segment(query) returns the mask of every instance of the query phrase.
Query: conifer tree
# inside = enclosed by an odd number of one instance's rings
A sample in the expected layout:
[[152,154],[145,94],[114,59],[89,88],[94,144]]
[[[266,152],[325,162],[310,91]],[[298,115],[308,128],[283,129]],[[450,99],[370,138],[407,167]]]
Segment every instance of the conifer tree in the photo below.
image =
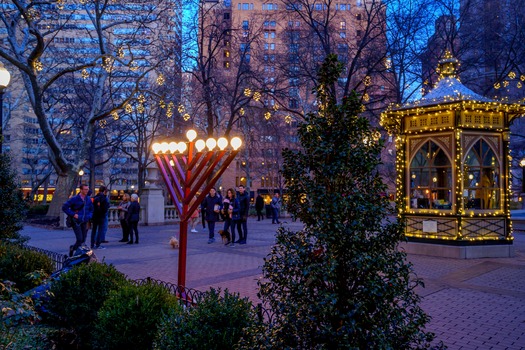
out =
[[19,185],[16,181],[16,174],[12,168],[10,158],[7,154],[3,153],[0,156],[0,237],[0,241],[11,239],[20,239],[19,231],[22,229],[22,221],[25,217],[27,211],[27,207],[23,199],[23,196]]
[[344,96],[340,105],[336,101],[335,85],[342,69],[335,55],[330,55],[324,62],[319,73],[319,85],[316,90],[318,101],[318,112],[309,114],[298,130],[302,151],[285,150],[283,174],[288,192],[288,211],[304,223],[304,229],[295,233],[281,226],[278,231],[275,245],[263,265],[263,277],[259,283],[259,297],[274,314],[271,326],[253,332],[250,347],[280,349],[392,349],[421,348],[430,345],[434,335],[423,330],[429,318],[418,305],[420,298],[413,289],[422,284],[412,273],[411,266],[405,260],[406,254],[396,249],[398,243],[403,237],[402,225],[388,219],[392,211],[386,198],[379,194],[387,189],[375,171],[380,162],[381,143],[378,131],[373,129],[365,118],[359,116],[361,106],[356,95]]

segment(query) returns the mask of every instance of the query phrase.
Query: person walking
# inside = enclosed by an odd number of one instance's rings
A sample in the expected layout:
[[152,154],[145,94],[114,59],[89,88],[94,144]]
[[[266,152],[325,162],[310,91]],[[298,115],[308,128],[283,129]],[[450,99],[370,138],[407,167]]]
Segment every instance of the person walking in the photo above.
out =
[[108,224],[108,213],[110,204],[107,195],[107,188],[104,186],[100,186],[97,195],[93,198],[94,211],[92,220],[91,243],[91,249],[104,249],[106,248],[100,244],[105,240],[105,234],[107,230]]
[[216,188],[211,188],[208,196],[204,200],[204,209],[206,220],[208,225],[209,237],[208,244],[215,242],[214,233],[215,228],[215,224],[219,219],[219,214],[221,207],[221,201],[219,197],[216,193]]
[[190,218],[191,230],[192,233],[196,233],[198,232],[196,228],[197,222],[200,216],[200,207],[193,212]]
[[248,219],[250,201],[248,193],[245,191],[245,187],[241,184],[238,189],[239,189],[239,193],[238,198],[240,206],[240,213],[239,211],[240,216],[239,223],[237,226],[239,230],[239,239],[236,243],[242,244],[246,244],[247,238],[247,217]]
[[200,211],[202,219],[202,226],[203,230],[206,229],[206,214],[205,205],[207,195],[201,203],[200,207]]
[[[131,196],[131,202],[128,208],[126,219],[128,223],[129,227],[129,240],[126,244],[134,244],[132,243],[139,244],[139,239],[138,224],[140,217],[140,205],[138,202],[138,195],[134,193]],[[135,232],[135,243],[133,240],[133,235]]]
[[230,236],[228,242],[224,245],[234,244],[235,238],[235,226],[236,222],[234,222],[233,217],[234,208],[236,208],[237,217],[239,212],[239,205],[238,201],[235,197],[235,192],[233,188],[228,189],[225,197],[223,201],[222,212],[224,219],[224,224],[223,231],[230,232]]
[[93,213],[93,204],[90,197],[88,196],[89,186],[83,184],[79,186],[79,193],[66,201],[62,207],[62,211],[69,217],[68,219],[74,232],[76,240],[74,244],[69,247],[69,256],[71,257],[78,247],[80,247],[87,238],[87,224],[92,217]]
[[275,193],[273,198],[272,199],[271,203],[272,213],[272,224],[279,224],[280,222],[278,219],[281,206],[281,202],[279,193]]
[[122,230],[122,239],[118,241],[121,242],[128,242],[129,240],[129,226],[127,221],[126,218],[129,206],[130,206],[130,198],[129,194],[125,193],[124,193],[121,201],[117,208],[118,210],[118,214],[119,220]]
[[264,200],[260,193],[256,198],[255,204],[255,208],[257,213],[257,221],[264,219],[263,211],[264,207]]

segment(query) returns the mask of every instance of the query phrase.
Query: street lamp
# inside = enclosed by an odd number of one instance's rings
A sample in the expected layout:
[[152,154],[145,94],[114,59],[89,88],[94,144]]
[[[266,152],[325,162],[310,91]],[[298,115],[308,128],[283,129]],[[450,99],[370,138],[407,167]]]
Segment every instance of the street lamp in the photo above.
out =
[[525,158],[522,158],[519,164],[522,169],[522,186],[521,190],[522,202],[522,208],[524,208],[525,210]]
[[83,169],[80,169],[78,173],[79,177],[79,188],[80,186],[81,184],[82,186],[82,178],[84,174],[84,173]]
[[[234,137],[229,141],[223,137],[217,139],[209,138],[205,141],[201,139],[196,140],[197,134],[195,130],[189,130],[186,134],[188,141],[154,143],[152,147],[157,164],[180,218],[179,256],[178,269],[178,286],[185,286],[187,239],[188,221],[193,213],[238,153],[243,141],[238,137]],[[197,197],[197,193],[208,179],[208,181]],[[224,160],[219,166],[219,162],[226,156]]]
[[3,153],[3,101],[4,89],[9,85],[10,81],[10,75],[9,71],[5,68],[3,64],[0,61],[0,153]]

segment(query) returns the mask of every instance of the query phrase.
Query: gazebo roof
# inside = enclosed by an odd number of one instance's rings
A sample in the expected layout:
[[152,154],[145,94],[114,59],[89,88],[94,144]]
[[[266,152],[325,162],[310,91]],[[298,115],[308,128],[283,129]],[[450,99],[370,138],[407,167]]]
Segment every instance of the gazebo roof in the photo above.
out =
[[474,92],[462,84],[457,74],[458,60],[452,56],[448,51],[439,62],[437,69],[439,76],[438,81],[432,90],[423,97],[417,100],[405,103],[401,105],[392,105],[384,112],[388,113],[424,107],[431,107],[446,106],[459,103],[473,105],[471,104],[482,105],[484,109],[504,110],[513,114],[522,114],[525,110],[525,105],[521,102],[511,102],[492,99],[485,97]]
[[449,52],[446,52],[444,56],[439,62],[437,69],[437,71],[440,75],[437,83],[430,92],[420,99],[406,103],[392,110],[427,106],[431,106],[451,103],[465,101],[471,101],[481,103],[498,103],[498,101],[487,98],[474,92],[462,84],[457,74],[457,70],[459,63],[457,59],[453,57]]

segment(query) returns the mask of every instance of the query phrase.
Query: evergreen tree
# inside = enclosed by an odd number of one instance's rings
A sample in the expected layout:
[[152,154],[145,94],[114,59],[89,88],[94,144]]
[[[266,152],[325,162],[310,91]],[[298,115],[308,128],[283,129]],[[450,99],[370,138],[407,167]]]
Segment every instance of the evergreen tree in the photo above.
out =
[[304,228],[297,233],[281,227],[278,231],[275,245],[263,265],[263,277],[259,283],[259,296],[274,313],[272,326],[259,328],[243,346],[250,347],[280,349],[393,349],[422,348],[430,345],[434,335],[423,330],[429,318],[418,305],[420,298],[414,291],[415,287],[422,284],[412,273],[411,266],[405,261],[406,253],[395,250],[403,235],[402,225],[387,219],[392,212],[387,199],[379,194],[387,190],[377,173],[382,145],[377,130],[372,129],[368,121],[360,116],[361,106],[356,95],[342,97],[341,105],[336,102],[335,85],[343,67],[333,54],[325,60],[319,74],[320,84],[317,88],[318,111],[307,116],[305,123],[299,126],[298,134],[303,151],[284,150],[284,175],[288,192],[288,210],[304,223]]
[[16,174],[11,166],[11,159],[7,154],[3,153],[0,156],[0,237],[0,241],[5,240],[20,239],[19,231],[22,229],[22,221],[25,217],[27,210],[19,184],[16,181]]

